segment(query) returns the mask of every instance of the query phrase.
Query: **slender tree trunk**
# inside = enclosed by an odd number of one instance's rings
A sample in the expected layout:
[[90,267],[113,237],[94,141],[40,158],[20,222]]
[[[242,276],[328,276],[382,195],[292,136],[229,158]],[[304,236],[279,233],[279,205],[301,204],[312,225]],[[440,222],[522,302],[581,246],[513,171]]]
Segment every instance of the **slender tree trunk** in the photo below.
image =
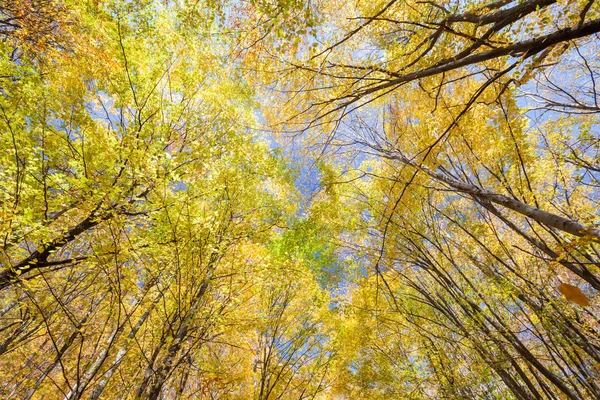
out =
[[108,292],[101,296],[99,300],[93,304],[71,334],[62,345],[52,363],[47,367],[31,389],[28,391],[24,400],[30,400],[46,378],[50,374],[73,343],[77,336],[81,334],[80,329],[86,322],[96,308],[108,294]]
[[594,241],[600,241],[600,229],[586,226],[576,221],[559,216],[529,205],[515,199],[480,188],[474,185],[457,180],[439,172],[433,171],[410,160],[406,157],[396,152],[393,153],[385,152],[386,158],[393,159],[416,168],[436,180],[444,183],[459,192],[503,206],[528,217],[542,224],[579,237],[591,236]]
[[212,273],[209,272],[202,282],[197,294],[194,302],[180,326],[160,365],[151,376],[150,380],[145,383],[145,385],[140,387],[138,391],[138,397],[151,400],[156,400],[159,396],[163,386],[172,370],[176,357],[180,350],[182,345],[186,338],[192,321],[208,287]]
[[[128,350],[129,343],[134,339],[138,332],[164,294],[160,293],[153,302],[149,309],[145,311],[143,315],[138,320],[136,324],[123,342],[115,357],[115,359],[108,369],[107,369],[98,385],[94,388],[89,397],[90,400],[97,400],[100,396],[114,373],[118,368],[126,354]],[[77,396],[71,397],[74,399],[78,399],[82,396],[84,388],[78,391]],[[100,366],[97,366],[95,371],[91,376],[96,373]],[[97,363],[87,372],[92,372],[94,367]],[[104,358],[107,358],[108,353],[105,354]],[[88,379],[88,383],[84,381],[86,385],[90,383]]]

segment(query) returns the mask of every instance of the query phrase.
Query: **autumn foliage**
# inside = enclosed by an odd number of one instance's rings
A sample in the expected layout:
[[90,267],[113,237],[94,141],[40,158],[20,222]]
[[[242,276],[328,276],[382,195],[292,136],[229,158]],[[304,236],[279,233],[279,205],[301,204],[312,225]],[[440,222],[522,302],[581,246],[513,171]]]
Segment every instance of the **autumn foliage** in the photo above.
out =
[[600,399],[600,318],[598,298],[600,287],[600,57],[600,9],[597,2],[541,0],[507,1],[306,1],[7,0],[0,2],[0,398],[17,399]]

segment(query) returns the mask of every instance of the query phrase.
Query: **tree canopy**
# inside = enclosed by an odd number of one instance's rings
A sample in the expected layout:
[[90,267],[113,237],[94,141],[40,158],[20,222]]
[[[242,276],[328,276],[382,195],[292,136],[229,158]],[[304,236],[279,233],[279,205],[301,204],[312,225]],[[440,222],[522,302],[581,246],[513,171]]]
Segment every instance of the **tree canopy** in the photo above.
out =
[[15,399],[600,399],[600,73],[600,8],[595,1],[338,1],[258,0],[242,1],[134,0],[6,0],[0,8],[0,398]]

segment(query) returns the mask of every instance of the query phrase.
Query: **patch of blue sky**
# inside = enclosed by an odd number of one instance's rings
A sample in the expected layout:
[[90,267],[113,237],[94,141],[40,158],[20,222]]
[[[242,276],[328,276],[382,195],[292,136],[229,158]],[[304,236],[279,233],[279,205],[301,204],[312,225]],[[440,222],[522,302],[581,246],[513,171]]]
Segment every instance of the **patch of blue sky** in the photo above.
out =
[[171,190],[175,192],[181,191],[185,191],[187,189],[187,185],[186,182],[180,180],[178,181],[170,182],[168,185]]
[[127,125],[127,121],[126,114],[123,110],[116,107],[115,102],[111,95],[101,90],[94,90],[91,92],[95,94],[95,99],[84,102],[85,108],[89,115],[92,119],[101,123],[106,127],[114,131],[119,131],[119,128],[125,128]]

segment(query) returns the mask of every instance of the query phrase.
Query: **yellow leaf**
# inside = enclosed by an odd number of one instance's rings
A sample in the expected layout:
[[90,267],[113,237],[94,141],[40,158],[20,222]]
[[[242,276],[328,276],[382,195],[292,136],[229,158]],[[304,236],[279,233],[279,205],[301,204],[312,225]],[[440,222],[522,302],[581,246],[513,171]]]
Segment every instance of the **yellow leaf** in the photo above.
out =
[[590,303],[589,299],[585,296],[579,288],[575,286],[568,284],[564,283],[558,286],[558,290],[570,301],[582,306],[588,306]]

